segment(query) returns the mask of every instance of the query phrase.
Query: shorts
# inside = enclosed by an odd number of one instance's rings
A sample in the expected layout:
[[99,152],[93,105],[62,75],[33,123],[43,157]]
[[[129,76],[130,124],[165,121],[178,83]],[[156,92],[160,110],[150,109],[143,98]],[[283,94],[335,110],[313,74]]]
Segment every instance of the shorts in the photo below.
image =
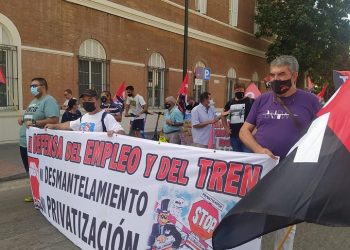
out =
[[135,119],[132,123],[132,130],[135,131],[143,131],[144,129],[144,119]]

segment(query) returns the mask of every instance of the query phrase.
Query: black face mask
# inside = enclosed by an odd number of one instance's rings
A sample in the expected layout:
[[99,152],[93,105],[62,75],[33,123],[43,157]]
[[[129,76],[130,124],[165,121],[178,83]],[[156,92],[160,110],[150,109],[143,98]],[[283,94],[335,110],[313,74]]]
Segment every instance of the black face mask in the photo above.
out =
[[291,79],[287,79],[289,80],[275,80],[270,83],[270,84],[272,91],[276,93],[277,94],[283,94],[285,93],[291,88],[292,84]]
[[235,92],[235,97],[238,99],[243,99],[244,97],[244,92]]
[[107,100],[107,97],[103,96],[102,95],[101,100],[104,104]]
[[172,106],[169,104],[165,104],[165,108],[168,109]]
[[96,102],[83,102],[83,108],[88,112],[92,112],[96,110],[95,103]]
[[132,97],[132,94],[128,94],[128,97]]

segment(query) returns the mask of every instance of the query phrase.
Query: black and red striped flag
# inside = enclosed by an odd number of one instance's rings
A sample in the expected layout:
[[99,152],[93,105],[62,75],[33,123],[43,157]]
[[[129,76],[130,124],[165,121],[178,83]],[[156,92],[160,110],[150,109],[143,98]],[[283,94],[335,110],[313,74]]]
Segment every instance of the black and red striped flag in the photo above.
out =
[[330,226],[350,226],[350,201],[348,194],[350,187],[350,114],[349,104],[350,94],[350,72],[342,72],[346,80],[318,114],[318,118],[312,123],[308,131],[290,151],[287,157],[259,182],[224,218],[214,232],[213,241],[213,249],[224,249],[236,247],[255,238],[275,230],[305,221]]

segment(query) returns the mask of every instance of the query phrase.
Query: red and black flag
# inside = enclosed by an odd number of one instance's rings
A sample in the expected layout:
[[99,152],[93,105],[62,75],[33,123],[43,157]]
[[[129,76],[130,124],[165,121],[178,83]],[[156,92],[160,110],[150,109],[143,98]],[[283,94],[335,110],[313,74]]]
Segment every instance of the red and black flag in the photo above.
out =
[[179,110],[185,115],[186,107],[186,100],[188,92],[188,73],[186,73],[185,77],[181,86],[178,92],[178,99],[177,97],[178,106]]
[[349,105],[350,93],[350,72],[346,72],[348,78],[318,114],[318,118],[312,123],[308,131],[296,144],[290,151],[289,155],[258,183],[224,218],[214,232],[213,241],[213,249],[223,249],[236,247],[257,237],[284,227],[302,222],[308,222],[331,226],[350,226],[350,200],[348,196],[350,185],[350,113]]
[[335,89],[338,89],[349,77],[349,71],[339,71],[333,70],[333,80],[335,87]]

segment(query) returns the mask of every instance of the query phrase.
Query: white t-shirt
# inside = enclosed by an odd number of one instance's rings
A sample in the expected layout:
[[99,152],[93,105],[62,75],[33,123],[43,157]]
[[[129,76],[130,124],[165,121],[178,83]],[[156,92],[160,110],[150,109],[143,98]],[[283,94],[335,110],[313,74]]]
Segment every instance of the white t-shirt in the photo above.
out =
[[[70,121],[70,128],[75,131],[97,132],[103,132],[102,122],[101,121],[103,112],[101,109],[101,111],[95,114],[91,115],[87,113],[86,114],[82,116],[82,117],[80,122],[80,118],[74,121]],[[104,119],[104,123],[107,131],[118,131],[123,130],[122,126],[118,123],[112,115],[108,114],[107,114]]]
[[[130,108],[129,113],[137,114],[141,112],[142,110],[142,106],[146,104],[143,97],[140,95],[138,94],[134,97],[128,97],[126,101],[126,104],[130,105]],[[144,119],[144,114],[143,114],[138,117],[133,118],[136,119]]]

